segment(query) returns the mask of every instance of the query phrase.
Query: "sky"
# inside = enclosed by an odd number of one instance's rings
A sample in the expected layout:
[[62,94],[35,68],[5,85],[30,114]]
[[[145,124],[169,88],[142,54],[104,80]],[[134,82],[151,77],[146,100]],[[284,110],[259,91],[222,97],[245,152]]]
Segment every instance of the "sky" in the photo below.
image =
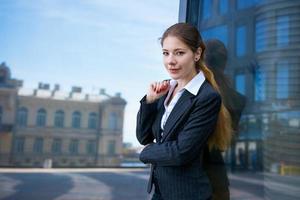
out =
[[107,93],[113,95],[120,92],[122,97],[127,101],[125,112],[123,141],[131,143],[135,146],[139,146],[135,136],[136,116],[139,106],[139,101],[147,91],[150,83],[168,78],[168,75],[163,66],[162,59],[162,53],[159,40],[165,29],[178,21],[179,5],[179,0],[58,0],[1,0],[0,7],[0,63],[5,61],[11,70],[12,78],[24,80],[23,87],[30,89],[37,88],[38,82],[49,83],[52,90],[56,83],[60,85],[62,91],[70,92],[72,86],[78,86],[83,88],[83,93],[97,93],[101,88],[105,88]]

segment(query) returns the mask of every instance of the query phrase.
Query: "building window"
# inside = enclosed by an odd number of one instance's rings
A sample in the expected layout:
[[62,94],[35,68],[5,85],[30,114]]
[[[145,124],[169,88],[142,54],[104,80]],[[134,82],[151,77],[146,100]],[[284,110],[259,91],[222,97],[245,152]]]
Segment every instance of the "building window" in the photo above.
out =
[[45,127],[46,125],[46,110],[44,109],[39,109],[37,113],[36,124],[38,127]]
[[33,151],[35,153],[43,153],[43,138],[36,138],[34,142]]
[[266,98],[266,73],[264,72],[260,69],[257,69],[255,73],[255,91],[255,101],[264,101]]
[[72,118],[72,127],[75,128],[80,128],[81,120],[81,116],[80,112],[77,111],[73,113]]
[[243,74],[238,74],[237,76],[236,74],[235,81],[235,87],[238,92],[244,95],[245,95],[246,91],[246,86],[245,75]]
[[237,8],[240,9],[244,9],[252,7],[262,2],[264,0],[237,0]]
[[213,39],[217,39],[221,40],[224,44],[226,47],[228,44],[228,27],[225,25],[220,25],[222,26],[218,26],[210,28],[205,30],[201,33],[205,41],[206,40]]
[[55,127],[59,128],[63,128],[64,126],[64,112],[61,110],[57,111],[56,110],[55,117],[54,123]]
[[202,20],[209,19],[211,17],[212,13],[212,1],[210,0],[203,0],[202,3],[201,12],[202,10],[201,14],[202,12]]
[[195,26],[199,25],[198,24],[199,7],[199,1],[197,0],[189,0],[188,3],[187,11],[188,9],[187,16],[187,22]]
[[108,147],[107,151],[108,155],[115,155],[116,151],[116,142],[113,140],[109,141],[108,142]]
[[25,138],[16,138],[15,142],[15,146],[14,148],[16,153],[23,153],[24,151],[25,142]]
[[96,113],[91,113],[89,114],[88,127],[90,129],[96,129],[97,120],[97,116]]
[[261,52],[265,50],[267,46],[267,34],[266,36],[267,30],[267,25],[266,20],[256,21],[256,28],[255,33],[256,39],[255,44],[256,52]]
[[79,143],[78,139],[72,139],[69,146],[69,150],[70,154],[75,155],[79,154],[78,153],[78,149]]
[[277,39],[277,46],[279,47],[283,47],[288,45],[289,43],[289,16],[281,16],[277,17],[276,25]]
[[27,126],[28,111],[27,108],[21,107],[23,108],[18,109],[17,116],[17,123],[18,125],[23,127]]
[[246,45],[246,43],[247,45],[246,40],[247,42],[246,37],[247,39],[246,34],[246,26],[239,26],[238,28],[237,26],[236,33],[236,55],[239,56],[244,56],[246,53],[246,49],[247,49]]
[[109,118],[109,129],[112,130],[117,130],[118,128],[118,118],[116,113],[110,113]]
[[52,145],[52,153],[55,154],[60,154],[62,151],[61,152],[62,140],[60,139],[54,139]]
[[221,15],[226,14],[228,11],[228,0],[219,0],[219,11]]
[[277,67],[277,71],[276,90],[276,97],[279,99],[284,99],[288,98],[289,90],[289,69],[288,62],[279,62],[276,67]]
[[96,153],[96,142],[93,140],[89,140],[87,143],[86,149],[87,153],[87,154],[92,155]]

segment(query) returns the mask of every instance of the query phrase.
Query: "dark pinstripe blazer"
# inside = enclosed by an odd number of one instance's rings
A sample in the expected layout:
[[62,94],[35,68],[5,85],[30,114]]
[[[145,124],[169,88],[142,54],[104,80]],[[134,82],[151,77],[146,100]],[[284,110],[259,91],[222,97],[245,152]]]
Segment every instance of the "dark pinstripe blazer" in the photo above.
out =
[[[201,86],[196,96],[185,90],[170,114],[164,128],[163,136],[161,136],[160,126],[162,116],[165,110],[163,105],[166,95],[162,97],[154,103],[147,104],[144,97],[141,101],[141,105],[137,117],[137,127],[136,132],[138,141],[143,145],[147,145],[140,154],[140,160],[145,163],[151,163],[152,165],[148,188],[149,193],[151,190],[153,181],[151,177],[155,176],[159,186],[159,188],[164,200],[205,200],[211,196],[211,187],[208,179],[203,169],[203,152],[210,134],[214,131],[221,103],[221,97],[206,80]],[[154,138],[156,141],[154,144]]]

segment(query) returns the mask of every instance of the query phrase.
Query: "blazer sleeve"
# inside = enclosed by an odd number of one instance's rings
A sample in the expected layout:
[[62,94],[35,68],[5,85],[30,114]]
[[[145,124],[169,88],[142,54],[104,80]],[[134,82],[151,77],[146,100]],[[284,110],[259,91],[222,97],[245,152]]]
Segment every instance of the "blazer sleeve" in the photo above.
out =
[[140,102],[141,103],[137,116],[136,136],[141,145],[146,145],[153,142],[154,140],[154,135],[152,131],[152,126],[156,116],[157,112],[157,101],[156,101],[152,103],[146,103],[146,96],[144,96]]
[[211,93],[200,99],[199,98],[191,112],[182,130],[180,131],[176,140],[168,141],[161,143],[156,143],[150,144],[143,149],[140,155],[140,160],[145,163],[155,164],[159,166],[181,166],[187,164],[192,161],[200,155],[201,151],[207,143],[208,138],[215,128],[219,113],[221,104],[221,96],[217,93]]

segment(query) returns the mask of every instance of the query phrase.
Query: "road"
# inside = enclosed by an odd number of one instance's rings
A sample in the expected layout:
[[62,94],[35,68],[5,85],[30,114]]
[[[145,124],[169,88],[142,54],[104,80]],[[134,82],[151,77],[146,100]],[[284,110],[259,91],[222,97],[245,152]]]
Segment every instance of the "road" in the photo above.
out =
[[[0,168],[0,199],[3,200],[89,200],[149,200],[151,196],[146,193],[147,182],[149,171],[148,169],[115,168],[93,169],[8,169]],[[236,173],[230,175],[231,200],[262,200],[264,196],[264,186],[263,175],[258,173]]]

